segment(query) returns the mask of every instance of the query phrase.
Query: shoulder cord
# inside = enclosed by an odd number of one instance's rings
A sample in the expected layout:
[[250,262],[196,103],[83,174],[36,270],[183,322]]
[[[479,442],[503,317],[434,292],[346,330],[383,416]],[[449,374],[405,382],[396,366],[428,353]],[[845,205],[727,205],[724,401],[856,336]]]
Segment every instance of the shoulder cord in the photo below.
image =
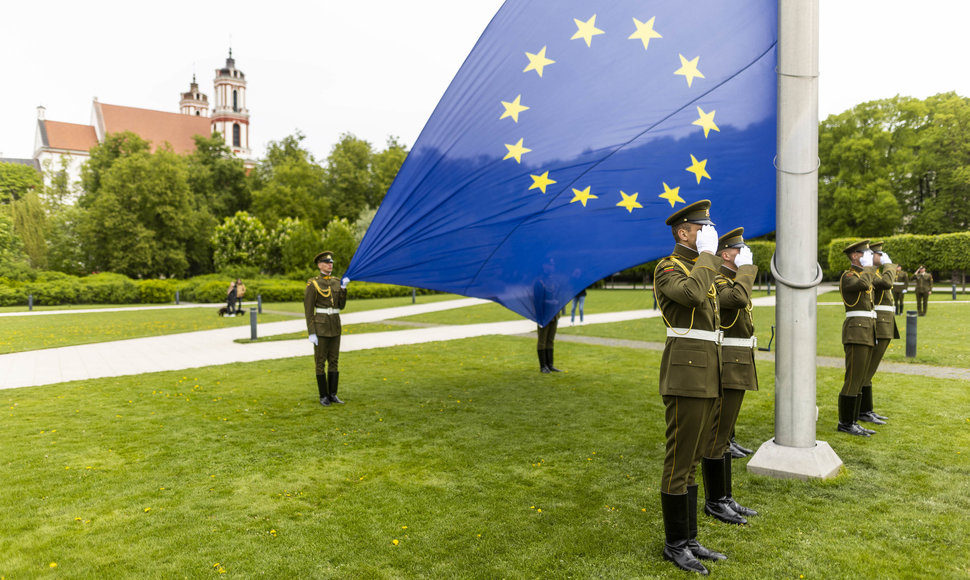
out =
[[325,298],[330,298],[332,294],[332,290],[331,290],[330,286],[327,286],[326,294],[321,290],[315,279],[311,280],[311,282],[314,286],[320,295]]
[[[666,325],[676,334],[681,335],[685,335],[692,330],[696,307],[693,307],[691,313],[691,319],[690,324],[686,332],[680,334],[673,330],[674,326],[666,319],[661,308],[661,316]],[[690,272],[683,263],[682,263],[674,257],[670,255],[669,259],[679,266],[684,271],[685,275],[689,276]],[[716,290],[713,282],[707,292],[707,298],[716,298]]]
[[842,291],[842,280],[845,278],[840,279],[840,295],[845,305],[850,308],[856,306],[864,293],[871,296],[872,292],[872,287],[870,286],[863,292],[858,293],[856,301],[850,304],[845,300],[844,294]]

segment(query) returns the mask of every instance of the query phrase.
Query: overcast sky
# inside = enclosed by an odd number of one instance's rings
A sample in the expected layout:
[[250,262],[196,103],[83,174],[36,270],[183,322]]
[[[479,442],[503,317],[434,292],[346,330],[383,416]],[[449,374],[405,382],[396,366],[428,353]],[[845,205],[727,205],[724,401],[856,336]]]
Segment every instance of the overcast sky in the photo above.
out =
[[[105,103],[177,112],[180,93],[188,90],[193,72],[212,103],[214,70],[223,66],[231,44],[237,68],[244,72],[249,83],[247,95],[255,153],[261,156],[267,143],[301,130],[307,137],[303,144],[322,161],[343,132],[350,132],[382,150],[389,134],[398,137],[410,149],[448,84],[503,0],[384,0],[248,1],[171,0],[164,3],[98,0],[50,0],[42,3],[8,2],[0,14],[0,157],[32,157],[38,105],[44,105],[47,119],[89,125],[93,97]],[[819,114],[822,119],[865,101],[901,95],[922,98],[948,90],[970,97],[968,25],[970,2],[954,0],[820,0]]]

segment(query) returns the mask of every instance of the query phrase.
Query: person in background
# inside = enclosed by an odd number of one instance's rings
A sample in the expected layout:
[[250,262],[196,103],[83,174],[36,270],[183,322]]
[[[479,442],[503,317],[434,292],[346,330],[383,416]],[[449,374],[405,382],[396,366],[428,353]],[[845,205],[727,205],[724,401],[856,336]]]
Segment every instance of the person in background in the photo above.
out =
[[931,274],[927,272],[924,265],[920,265],[913,277],[915,288],[918,316],[925,316],[928,305],[928,296],[932,293],[934,280]]
[[570,323],[571,325],[575,323],[575,316],[578,306],[580,318],[580,324],[583,324],[584,304],[588,290],[585,288],[573,298],[572,304],[571,319]]
[[903,270],[901,265],[896,265],[896,278],[892,292],[896,315],[902,314],[904,309],[903,304],[904,295],[908,293],[909,275]]
[[227,314],[232,315],[236,313],[237,309],[237,303],[241,302],[246,290],[245,286],[239,278],[238,278],[231,283],[227,292]]

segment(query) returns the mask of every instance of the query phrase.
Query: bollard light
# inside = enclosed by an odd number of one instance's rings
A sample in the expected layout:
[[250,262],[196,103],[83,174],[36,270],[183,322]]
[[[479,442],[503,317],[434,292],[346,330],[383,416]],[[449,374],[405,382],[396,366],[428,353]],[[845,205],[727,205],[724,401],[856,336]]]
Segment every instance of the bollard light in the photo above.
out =
[[33,295],[31,294],[29,294],[28,299],[28,305],[29,311],[32,311],[33,307]]
[[257,340],[257,311],[254,309],[250,309],[250,316],[251,336],[251,340]]
[[907,311],[906,330],[906,352],[905,356],[908,358],[913,358],[916,356],[917,336],[917,311]]
[[259,314],[262,314],[262,303],[261,294],[257,294],[257,310]]
[[178,290],[176,290],[175,295],[175,304],[178,305],[180,304],[180,294]]

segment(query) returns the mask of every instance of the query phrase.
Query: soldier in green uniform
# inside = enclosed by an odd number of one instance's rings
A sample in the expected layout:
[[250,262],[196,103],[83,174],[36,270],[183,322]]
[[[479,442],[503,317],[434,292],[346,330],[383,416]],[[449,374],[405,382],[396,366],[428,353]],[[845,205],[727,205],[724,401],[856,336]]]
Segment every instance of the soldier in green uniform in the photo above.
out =
[[929,294],[932,293],[934,280],[931,274],[925,270],[925,266],[921,265],[913,275],[917,306],[918,316],[925,316],[927,311]]
[[697,540],[697,487],[695,474],[709,431],[711,414],[720,392],[720,358],[717,297],[714,282],[722,260],[715,255],[719,239],[710,216],[710,200],[702,200],[682,208],[667,219],[676,243],[672,254],[658,263],[654,276],[654,290],[668,332],[660,368],[659,388],[665,408],[666,432],[666,447],[661,484],[661,503],[665,533],[663,557],[684,570],[707,574],[707,570],[698,559],[721,560],[727,556],[705,548]]
[[885,424],[887,417],[874,413],[873,404],[872,379],[892,339],[900,338],[895,319],[895,308],[893,304],[892,290],[896,279],[896,267],[887,253],[882,251],[883,241],[869,243],[870,250],[879,256],[881,264],[879,272],[873,279],[873,303],[876,316],[875,335],[876,340],[870,361],[866,379],[860,391],[860,411],[857,420],[879,424]]
[[319,269],[321,275],[308,280],[305,293],[304,306],[309,339],[314,346],[314,352],[317,383],[321,405],[328,406],[332,403],[345,403],[337,397],[339,373],[338,365],[341,331],[341,322],[339,313],[345,306],[347,294],[346,286],[349,281],[346,277],[341,281],[331,275],[333,268],[333,252],[324,250],[315,256],[314,262]]
[[903,307],[904,295],[908,292],[909,276],[903,269],[901,265],[896,265],[896,279],[894,283],[892,294],[895,307],[895,314],[897,315],[902,314],[904,309]]
[[747,523],[745,516],[757,515],[756,511],[738,504],[733,498],[732,487],[730,441],[746,390],[757,390],[758,386],[754,357],[755,344],[751,297],[752,288],[758,269],[753,263],[752,251],[744,243],[742,226],[719,237],[718,254],[722,260],[719,273],[715,280],[720,314],[720,328],[723,333],[721,377],[722,395],[715,404],[710,435],[702,461],[706,498],[704,512],[726,523],[741,524]]
[[868,239],[848,245],[844,250],[851,263],[850,268],[843,273],[840,282],[840,293],[845,307],[846,315],[842,330],[842,339],[845,355],[845,378],[838,402],[838,431],[854,435],[867,437],[876,432],[860,427],[857,422],[861,402],[860,391],[867,374],[875,342],[876,315],[872,303],[872,283],[879,257],[868,250]]

